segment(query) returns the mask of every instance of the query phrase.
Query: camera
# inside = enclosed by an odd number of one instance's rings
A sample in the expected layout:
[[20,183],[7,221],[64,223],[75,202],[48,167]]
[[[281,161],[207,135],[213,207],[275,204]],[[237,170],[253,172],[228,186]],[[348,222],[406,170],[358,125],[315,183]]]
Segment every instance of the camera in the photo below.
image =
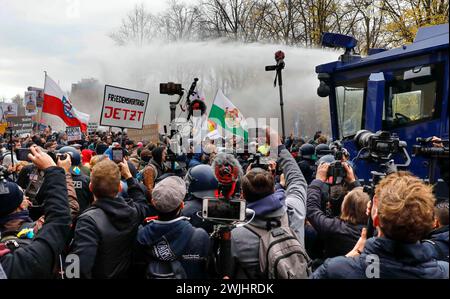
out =
[[442,142],[444,146],[445,147],[433,147],[432,144],[432,137],[425,138],[421,138],[419,136],[416,140],[418,144],[413,146],[412,148],[413,156],[421,156],[427,158],[448,159],[449,157],[449,151],[448,140],[443,140]]
[[124,150],[121,148],[113,148],[112,151],[112,160],[117,164],[123,162],[124,156]]
[[22,161],[31,162],[31,161],[28,156],[29,153],[31,152],[29,148],[20,148],[16,150],[17,160]]
[[406,148],[406,142],[400,140],[396,134],[392,134],[388,131],[380,131],[373,133],[367,130],[361,130],[356,133],[354,140],[359,148],[364,148],[368,150],[370,157],[376,160],[389,160],[391,155],[398,153],[404,148]]
[[171,82],[167,82],[169,83],[160,83],[160,94],[173,95],[182,95],[183,93],[183,91],[182,84],[178,84]]
[[249,164],[253,170],[255,168],[260,168],[265,170],[268,171],[269,169],[269,161],[267,157],[264,157],[261,153],[257,153],[253,155],[248,159]]
[[327,178],[332,178],[331,186],[332,185],[337,185],[342,183],[346,177],[347,173],[341,161],[340,160],[336,160],[330,164],[328,170],[327,174]]
[[67,158],[67,154],[65,153],[58,153],[54,151],[50,151],[46,153],[52,158],[52,160],[56,163],[58,163],[58,160],[65,160]]
[[245,221],[246,211],[246,204],[244,200],[234,199],[229,200],[222,198],[207,198],[209,197],[203,199],[202,214],[203,218],[210,220],[218,220],[230,222],[241,221]]

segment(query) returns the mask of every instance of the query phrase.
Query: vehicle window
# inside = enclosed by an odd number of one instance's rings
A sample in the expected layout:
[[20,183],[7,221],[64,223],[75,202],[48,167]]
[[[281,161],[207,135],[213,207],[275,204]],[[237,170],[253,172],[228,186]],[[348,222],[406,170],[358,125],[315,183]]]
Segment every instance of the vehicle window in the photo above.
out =
[[438,79],[439,67],[435,65],[429,66],[422,66],[410,69],[399,71],[394,73],[393,79],[386,84],[387,91],[384,105],[383,122],[383,129],[389,129],[414,123],[419,121],[428,120],[439,116],[438,105],[437,101],[438,97],[439,85]]
[[366,79],[352,83],[345,83],[335,89],[338,114],[339,128],[339,133],[342,139],[356,134],[356,132],[362,128],[362,124],[363,116],[362,118]]

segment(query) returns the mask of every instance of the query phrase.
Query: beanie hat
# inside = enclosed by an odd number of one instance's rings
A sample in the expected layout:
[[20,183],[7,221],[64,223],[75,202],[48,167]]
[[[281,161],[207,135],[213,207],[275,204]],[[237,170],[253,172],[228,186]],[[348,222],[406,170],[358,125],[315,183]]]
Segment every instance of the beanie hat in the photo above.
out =
[[19,207],[23,200],[23,192],[20,190],[18,185],[12,182],[0,182],[1,186],[0,187],[0,217],[6,216],[10,214]]

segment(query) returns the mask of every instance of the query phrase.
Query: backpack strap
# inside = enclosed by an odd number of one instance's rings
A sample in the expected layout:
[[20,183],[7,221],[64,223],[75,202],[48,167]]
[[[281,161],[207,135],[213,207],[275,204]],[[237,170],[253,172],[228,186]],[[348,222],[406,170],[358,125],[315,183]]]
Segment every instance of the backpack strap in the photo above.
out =
[[287,228],[289,228],[289,221],[287,213],[286,213],[279,219],[275,219],[275,218],[266,220],[266,228],[257,227],[257,226],[251,224],[251,223],[244,225],[245,229],[246,228],[256,235],[260,238],[266,234],[274,228],[282,227]]

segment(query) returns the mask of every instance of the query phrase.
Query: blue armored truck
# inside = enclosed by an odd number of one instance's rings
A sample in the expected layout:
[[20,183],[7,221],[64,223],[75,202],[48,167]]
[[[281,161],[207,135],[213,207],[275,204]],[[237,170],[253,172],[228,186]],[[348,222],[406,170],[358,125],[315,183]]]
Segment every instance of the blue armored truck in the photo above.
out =
[[[357,145],[359,139],[374,135],[368,132],[384,131],[383,136],[375,136],[374,139],[391,140],[385,144],[380,143],[386,150],[398,153],[384,157],[394,159],[397,164],[408,165],[407,169],[423,179],[428,179],[434,175],[439,178],[439,167],[430,171],[430,161],[427,157],[417,156],[408,161],[408,156],[413,156],[413,148],[417,143],[417,137],[426,138],[432,136],[448,139],[449,125],[448,99],[449,95],[449,25],[441,25],[420,28],[413,43],[389,50],[381,49],[371,49],[366,57],[355,54],[356,40],[349,36],[327,33],[323,34],[322,41],[323,46],[345,48],[345,53],[336,61],[317,66],[316,70],[320,84],[318,91],[319,96],[329,98],[332,133],[333,140],[340,140],[343,146],[350,152],[350,156],[354,158],[361,154],[361,145]],[[376,157],[366,157],[366,159],[355,159],[355,166],[360,179],[371,180],[371,171],[376,170],[380,162]],[[398,139],[392,143],[391,136]],[[405,155],[404,150],[410,155]]]

